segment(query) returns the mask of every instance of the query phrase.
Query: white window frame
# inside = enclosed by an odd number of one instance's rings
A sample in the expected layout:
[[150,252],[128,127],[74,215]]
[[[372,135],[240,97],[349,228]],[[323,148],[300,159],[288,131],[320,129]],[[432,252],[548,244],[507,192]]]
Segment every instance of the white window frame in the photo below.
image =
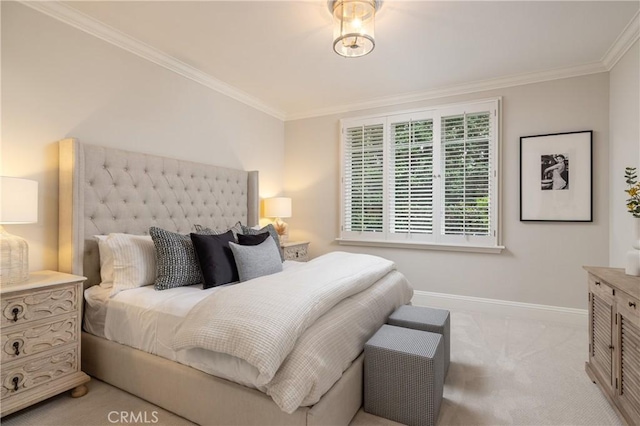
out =
[[[389,114],[350,118],[340,120],[341,130],[340,153],[340,235],[337,240],[340,244],[391,247],[498,253],[505,249],[501,244],[501,187],[500,183],[501,135],[501,98],[494,98],[462,103],[396,112]],[[442,213],[443,205],[441,195],[442,180],[441,173],[441,124],[443,116],[476,113],[490,110],[494,116],[491,132],[493,136],[491,141],[490,160],[491,169],[490,232],[489,236],[464,235],[441,235]],[[436,177],[433,184],[433,228],[431,234],[406,233],[390,233],[390,196],[389,192],[390,166],[390,134],[391,124],[410,120],[414,120],[433,119],[433,173]],[[384,161],[383,172],[384,178],[383,189],[383,232],[367,232],[345,231],[345,187],[344,183],[345,165],[345,141],[344,132],[346,128],[362,125],[380,124],[384,124]]]

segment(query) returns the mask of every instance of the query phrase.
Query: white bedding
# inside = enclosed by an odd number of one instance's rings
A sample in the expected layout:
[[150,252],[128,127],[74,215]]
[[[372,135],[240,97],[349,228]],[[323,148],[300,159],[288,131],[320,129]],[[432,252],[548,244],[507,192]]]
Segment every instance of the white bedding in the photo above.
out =
[[[217,291],[224,286],[203,290],[201,285],[174,288],[157,292],[151,285],[121,292],[109,299],[111,289],[93,286],[85,290],[86,308],[84,318],[84,329],[89,333],[193,367],[205,372],[256,389],[257,370],[246,362],[226,354],[212,352],[201,349],[193,349],[178,351],[173,350],[171,344],[177,329],[188,312],[199,302],[207,296]],[[286,260],[283,265],[285,270],[299,267],[304,264]]]
[[[111,340],[191,366],[207,373],[258,389],[270,395],[284,411],[292,412],[299,406],[307,406],[315,404],[341,376],[361,351],[364,343],[381,325],[395,308],[410,301],[412,291],[404,276],[396,271],[392,271],[366,290],[346,298],[312,324],[299,338],[295,346],[270,382],[266,384],[260,383],[258,369],[236,357],[199,348],[172,350],[176,332],[183,323],[188,312],[204,298],[219,291],[224,287],[203,290],[197,286],[183,287],[157,292],[150,286],[124,291],[109,300],[108,295],[103,297],[98,285],[86,290],[87,309],[85,315],[85,330],[99,335],[101,313],[104,319],[104,336]],[[307,265],[294,262],[285,262],[285,271]]]

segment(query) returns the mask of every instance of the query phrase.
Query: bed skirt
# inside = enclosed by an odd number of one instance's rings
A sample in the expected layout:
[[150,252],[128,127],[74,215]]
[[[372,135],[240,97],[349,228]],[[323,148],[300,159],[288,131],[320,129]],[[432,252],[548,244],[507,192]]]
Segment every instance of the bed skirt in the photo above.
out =
[[348,425],[362,405],[363,377],[363,354],[358,357],[328,392],[313,407],[301,407],[291,414],[284,413],[267,394],[205,373],[190,367],[84,332],[82,336],[82,368],[87,374],[137,396],[200,425]]

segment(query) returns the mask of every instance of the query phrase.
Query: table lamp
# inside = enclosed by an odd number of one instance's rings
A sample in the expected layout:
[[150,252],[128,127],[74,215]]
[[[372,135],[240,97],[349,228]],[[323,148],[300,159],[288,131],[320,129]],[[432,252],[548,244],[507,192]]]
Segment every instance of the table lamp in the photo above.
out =
[[288,239],[288,225],[280,219],[283,218],[287,218],[291,217],[292,211],[292,207],[291,198],[283,197],[274,197],[276,198],[265,199],[264,204],[264,217],[276,218],[273,224],[278,233],[281,241],[285,243]]
[[1,224],[24,224],[37,222],[38,216],[38,182],[32,180],[0,176],[0,257],[0,284],[13,284],[25,281],[29,278],[28,253],[28,244],[24,239],[6,232]]

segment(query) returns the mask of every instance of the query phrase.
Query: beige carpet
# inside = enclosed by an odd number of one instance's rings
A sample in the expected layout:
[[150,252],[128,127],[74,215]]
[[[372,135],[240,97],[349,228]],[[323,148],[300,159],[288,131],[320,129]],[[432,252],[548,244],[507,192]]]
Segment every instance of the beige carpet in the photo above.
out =
[[[586,317],[584,327],[556,323],[508,318],[482,313],[452,312],[451,368],[445,385],[444,398],[438,425],[618,425],[622,424],[599,390],[588,378],[583,369],[588,350]],[[192,423],[104,383],[92,379],[89,394],[74,400],[65,393],[2,419],[2,424],[7,426],[26,425],[46,426],[50,425],[79,426],[125,424],[192,425]],[[398,424],[365,413],[361,410],[352,421],[351,426],[377,425],[389,426]],[[123,421],[118,412],[133,413],[139,416],[139,422]]]

